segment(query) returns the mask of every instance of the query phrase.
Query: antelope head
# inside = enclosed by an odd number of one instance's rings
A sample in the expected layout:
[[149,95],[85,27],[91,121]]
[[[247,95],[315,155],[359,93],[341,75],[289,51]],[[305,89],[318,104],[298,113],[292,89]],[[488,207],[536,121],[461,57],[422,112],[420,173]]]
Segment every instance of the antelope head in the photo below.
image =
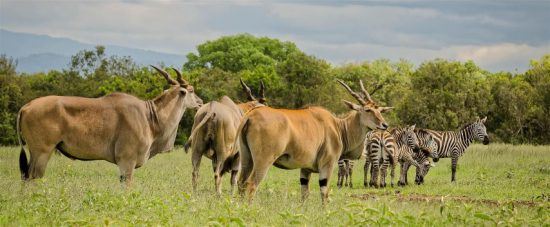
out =
[[259,93],[259,97],[257,100],[256,97],[252,94],[251,90],[244,82],[241,77],[240,82],[241,83],[244,93],[246,94],[248,102],[247,103],[252,106],[267,106],[266,102],[265,93],[265,86],[263,82],[264,81],[260,81]]
[[203,103],[202,99],[201,99],[195,94],[194,89],[187,81],[183,79],[180,71],[174,68],[171,68],[177,73],[177,79],[175,80],[165,71],[155,66],[151,65],[154,69],[158,71],[167,81],[171,87],[164,93],[175,93],[182,104],[184,108],[199,108]]
[[380,129],[385,130],[389,127],[381,113],[388,111],[394,107],[379,107],[366,90],[361,80],[359,80],[360,86],[362,91],[362,95],[358,93],[353,91],[347,84],[340,80],[336,80],[358,101],[359,104],[354,103],[344,100],[344,101],[349,108],[359,112],[361,125],[367,126],[371,129]]

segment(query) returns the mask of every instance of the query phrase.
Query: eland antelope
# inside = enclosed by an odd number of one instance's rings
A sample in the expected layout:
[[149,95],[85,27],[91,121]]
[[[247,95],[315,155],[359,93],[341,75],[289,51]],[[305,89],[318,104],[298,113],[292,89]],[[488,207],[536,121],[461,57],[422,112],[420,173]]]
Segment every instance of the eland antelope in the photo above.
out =
[[[166,79],[170,87],[154,99],[145,101],[124,93],[115,93],[98,98],[91,98],[60,96],[48,96],[35,99],[23,106],[18,113],[17,122],[17,130],[19,142],[22,147],[19,161],[21,174],[23,180],[43,177],[50,156],[56,150],[72,159],[87,161],[92,160],[105,160],[118,166],[120,173],[120,181],[129,186],[132,180],[134,169],[141,167],[149,159],[157,154],[172,150],[179,123],[184,113],[187,108],[196,108],[202,105],[202,101],[194,92],[193,87],[183,79],[180,72],[174,69],[177,74],[177,80],[172,79],[167,72],[152,65]],[[26,145],[30,154],[30,164],[27,160],[24,145]]]
[[393,107],[379,107],[365,89],[360,81],[363,96],[353,90],[342,81],[338,80],[350,93],[358,101],[360,105],[344,100],[345,104],[352,110],[343,118],[338,118],[324,108],[318,107],[310,107],[298,110],[284,109],[276,109],[268,107],[258,107],[246,114],[239,127],[237,141],[240,145],[241,171],[239,179],[239,190],[241,194],[246,191],[249,201],[252,200],[259,184],[266,175],[271,165],[284,169],[300,169],[300,181],[303,201],[309,194],[309,182],[311,173],[319,173],[319,181],[322,203],[326,204],[329,192],[328,183],[334,168],[340,158],[357,159],[362,155],[364,148],[364,139],[369,129],[387,129],[388,125],[381,114]]
[[203,155],[212,160],[216,190],[217,194],[221,194],[221,178],[224,173],[231,171],[231,192],[236,184],[237,174],[240,166],[238,149],[234,145],[237,130],[244,113],[256,107],[265,105],[266,100],[264,96],[265,87],[262,81],[259,90],[260,96],[258,100],[253,96],[249,87],[241,80],[241,84],[249,102],[239,104],[235,104],[229,97],[224,96],[218,101],[213,101],[206,104],[199,109],[196,114],[190,138],[186,144],[185,151],[187,151],[190,146],[192,151],[192,163],[193,167],[192,178],[193,189],[196,190],[200,163]]

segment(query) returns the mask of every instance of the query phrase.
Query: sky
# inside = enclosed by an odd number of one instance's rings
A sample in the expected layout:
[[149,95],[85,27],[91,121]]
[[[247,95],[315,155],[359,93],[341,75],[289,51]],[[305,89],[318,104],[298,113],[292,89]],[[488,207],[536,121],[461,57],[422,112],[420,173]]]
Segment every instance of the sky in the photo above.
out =
[[550,1],[335,1],[331,0],[319,1],[165,1],[99,1],[0,0],[0,27],[8,30],[69,38],[88,43],[131,47],[184,55],[195,50],[198,44],[227,35],[249,33],[258,36],[266,36],[296,43],[299,48],[308,53],[337,65],[385,58],[393,60],[406,59],[418,65],[423,61],[438,58],[464,61],[472,60],[481,67],[491,71],[515,71],[522,72],[528,68],[530,59],[538,59],[545,54],[550,54]]

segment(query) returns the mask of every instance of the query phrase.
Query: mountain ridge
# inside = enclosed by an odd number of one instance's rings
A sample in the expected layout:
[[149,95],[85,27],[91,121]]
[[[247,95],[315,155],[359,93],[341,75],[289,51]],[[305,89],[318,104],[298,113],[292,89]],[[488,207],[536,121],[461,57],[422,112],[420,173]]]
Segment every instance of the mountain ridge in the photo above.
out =
[[45,72],[51,70],[60,70],[68,67],[71,56],[82,50],[92,50],[98,45],[105,46],[107,55],[130,56],[138,64],[143,65],[163,63],[170,66],[181,66],[186,60],[185,56],[176,54],[159,52],[150,50],[112,45],[92,44],[79,41],[64,37],[54,37],[47,35],[17,32],[15,32],[0,28],[0,54],[4,54],[9,57],[13,57],[18,62],[17,71],[28,73]]

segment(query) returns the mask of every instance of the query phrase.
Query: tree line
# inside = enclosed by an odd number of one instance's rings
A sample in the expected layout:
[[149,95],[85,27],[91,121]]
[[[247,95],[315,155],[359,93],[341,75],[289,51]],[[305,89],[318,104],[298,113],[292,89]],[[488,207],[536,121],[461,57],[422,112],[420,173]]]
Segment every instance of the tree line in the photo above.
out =
[[[531,61],[530,68],[524,73],[505,72],[491,73],[479,67],[472,61],[463,62],[440,59],[425,61],[416,67],[406,60],[392,61],[385,59],[336,66],[302,51],[293,43],[265,37],[257,37],[247,34],[240,34],[206,42],[198,46],[197,51],[187,54],[188,61],[179,66],[198,94],[205,101],[217,100],[224,94],[237,101],[246,101],[239,82],[240,77],[253,89],[257,89],[261,80],[265,83],[267,101],[270,106],[284,108],[300,108],[312,105],[319,105],[337,113],[344,113],[348,111],[342,101],[352,99],[334,80],[339,79],[356,86],[359,79],[363,80],[367,89],[381,105],[396,107],[391,113],[386,114],[388,121],[393,125],[415,124],[419,127],[441,130],[455,130],[479,116],[488,116],[487,129],[492,140],[509,143],[550,144],[550,54]],[[125,92],[143,99],[150,99],[160,94],[166,87],[164,79],[149,67],[137,65],[130,57],[106,56],[104,47],[99,46],[92,50],[83,50],[73,55],[66,69],[30,74],[16,72],[17,62],[5,55],[0,56],[0,144],[12,145],[17,143],[15,126],[18,110],[26,103],[35,98],[48,95],[98,97],[115,92]],[[188,111],[181,122],[177,143],[182,144],[186,141],[192,125],[194,111]]]

